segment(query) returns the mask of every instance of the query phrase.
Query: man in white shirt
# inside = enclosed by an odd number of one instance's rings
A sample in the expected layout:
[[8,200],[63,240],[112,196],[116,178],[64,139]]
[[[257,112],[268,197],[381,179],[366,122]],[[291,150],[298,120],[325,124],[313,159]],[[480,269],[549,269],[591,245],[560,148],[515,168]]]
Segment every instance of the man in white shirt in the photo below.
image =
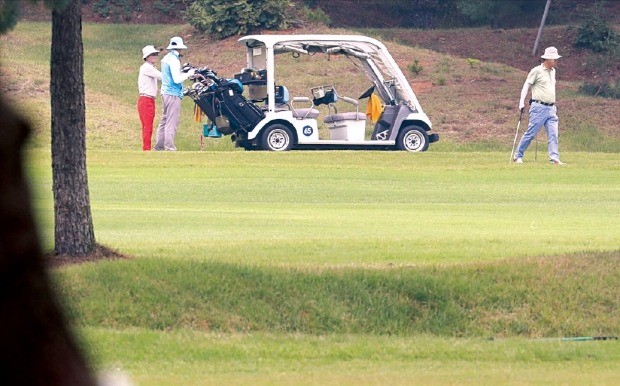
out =
[[157,84],[162,78],[161,72],[155,68],[155,63],[157,59],[159,51],[152,45],[147,45],[142,50],[144,62],[139,70],[138,83],[139,95],[137,103],[137,107],[142,127],[142,150],[147,151],[151,150],[151,142],[153,131],[153,125],[155,113],[155,99],[157,95]]
[[179,121],[181,109],[181,100],[183,96],[183,82],[194,74],[194,68],[185,73],[181,72],[180,54],[178,50],[182,50],[187,49],[181,37],[172,37],[167,48],[168,52],[161,62],[162,80],[161,95],[162,93],[163,114],[158,127],[156,137],[156,142],[154,150],[177,151],[174,141]]
[[556,83],[555,72],[556,59],[562,58],[555,47],[547,47],[545,53],[540,57],[545,60],[538,66],[531,70],[524,84],[521,94],[519,106],[519,110],[523,112],[526,97],[531,86],[532,90],[531,104],[529,111],[529,124],[519,143],[514,158],[514,163],[523,163],[523,155],[529,145],[543,125],[546,129],[548,141],[548,151],[550,163],[558,165],[563,165],[559,158],[558,141],[558,126],[559,120],[557,114],[555,87]]

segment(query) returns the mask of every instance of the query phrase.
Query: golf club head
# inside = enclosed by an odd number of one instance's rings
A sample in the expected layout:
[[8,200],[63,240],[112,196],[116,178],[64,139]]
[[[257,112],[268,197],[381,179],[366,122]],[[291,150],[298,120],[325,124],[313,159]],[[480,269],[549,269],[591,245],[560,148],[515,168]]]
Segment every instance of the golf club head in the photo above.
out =
[[190,71],[190,70],[194,68],[191,64],[187,63],[185,63],[182,65],[181,72],[185,73]]

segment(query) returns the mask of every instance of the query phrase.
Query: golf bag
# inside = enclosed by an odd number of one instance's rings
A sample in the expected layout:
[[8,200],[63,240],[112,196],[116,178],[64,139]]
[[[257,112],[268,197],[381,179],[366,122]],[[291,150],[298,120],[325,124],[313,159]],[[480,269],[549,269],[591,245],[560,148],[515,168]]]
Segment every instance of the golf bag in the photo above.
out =
[[[249,131],[264,118],[264,113],[253,102],[249,101],[242,95],[243,89],[241,82],[235,79],[228,79],[218,78],[210,69],[197,69],[196,73],[198,77],[203,79],[186,91],[186,95],[189,95],[200,108],[217,127],[222,134],[228,135],[240,130]],[[206,82],[207,79],[212,82]]]

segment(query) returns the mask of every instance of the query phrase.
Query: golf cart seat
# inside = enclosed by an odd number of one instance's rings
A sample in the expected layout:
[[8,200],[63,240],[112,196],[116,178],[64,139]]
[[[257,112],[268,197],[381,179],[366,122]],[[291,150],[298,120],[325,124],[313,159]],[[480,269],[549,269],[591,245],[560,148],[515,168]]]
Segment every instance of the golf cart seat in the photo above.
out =
[[330,124],[338,124],[338,122],[344,122],[352,120],[356,121],[360,120],[365,121],[366,117],[364,113],[354,112],[347,112],[343,113],[338,113],[329,115],[324,118],[324,123]]
[[[298,119],[316,119],[319,115],[319,110],[312,107],[313,105],[312,101],[307,97],[294,97],[291,103],[292,112],[294,117]],[[306,108],[294,108],[294,104],[299,102],[303,102],[308,103],[310,107]]]
[[359,112],[359,103],[357,100],[347,97],[339,96],[339,99],[347,103],[353,104],[356,108],[356,112],[348,112],[338,113],[335,106],[330,102],[329,107],[334,109],[334,113],[326,116],[323,120],[329,129],[330,135],[330,139],[338,140],[359,141],[364,141],[365,134],[366,116],[365,114]]

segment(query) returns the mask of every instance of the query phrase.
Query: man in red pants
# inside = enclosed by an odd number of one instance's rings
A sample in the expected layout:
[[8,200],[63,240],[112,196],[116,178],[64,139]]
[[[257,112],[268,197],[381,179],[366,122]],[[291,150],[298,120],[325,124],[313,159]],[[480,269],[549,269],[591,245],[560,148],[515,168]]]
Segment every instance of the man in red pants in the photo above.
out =
[[153,130],[153,125],[155,114],[155,99],[157,95],[157,81],[161,81],[162,77],[161,73],[154,65],[157,60],[159,51],[153,45],[147,45],[142,50],[144,62],[140,68],[138,79],[139,96],[138,98],[137,107],[142,127],[142,150],[147,151],[151,150],[151,145]]

